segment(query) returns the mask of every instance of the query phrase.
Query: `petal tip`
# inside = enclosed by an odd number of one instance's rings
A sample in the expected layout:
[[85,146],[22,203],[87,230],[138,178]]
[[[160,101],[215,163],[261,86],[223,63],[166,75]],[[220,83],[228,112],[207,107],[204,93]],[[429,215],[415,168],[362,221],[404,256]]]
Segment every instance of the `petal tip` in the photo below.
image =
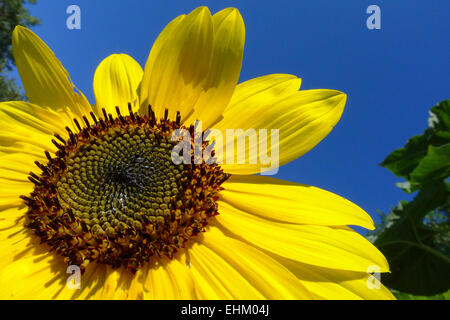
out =
[[339,106],[340,107],[343,109],[345,107],[347,99],[347,94],[343,92],[338,91],[337,97],[340,99]]
[[198,7],[191,12],[190,15],[211,15],[211,13],[208,7],[206,6],[202,6]]
[[221,12],[227,15],[232,15],[241,16],[240,12],[237,8],[233,7],[229,7],[227,8],[226,8],[218,12],[218,13]]
[[13,53],[16,46],[17,46],[22,37],[28,34],[33,34],[32,31],[27,28],[20,25],[17,25],[14,29],[12,35]]
[[375,230],[376,229],[374,224],[373,221],[370,221],[370,224],[367,225],[366,228],[367,229],[371,231]]
[[30,31],[29,29],[21,25],[17,25],[14,29],[13,31],[13,35],[14,33],[23,32]]

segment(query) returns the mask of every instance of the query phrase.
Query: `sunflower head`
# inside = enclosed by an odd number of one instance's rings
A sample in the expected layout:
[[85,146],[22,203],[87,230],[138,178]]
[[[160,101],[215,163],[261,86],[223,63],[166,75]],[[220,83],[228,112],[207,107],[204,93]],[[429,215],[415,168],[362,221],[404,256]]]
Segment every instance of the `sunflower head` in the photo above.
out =
[[[376,265],[382,273],[388,271],[387,262],[379,250],[347,226],[356,225],[372,229],[373,222],[368,214],[346,199],[317,188],[256,175],[268,169],[261,161],[279,150],[279,165],[283,165],[303,155],[325,138],[339,120],[346,102],[346,94],[335,90],[300,90],[301,79],[285,74],[267,75],[238,84],[242,61],[245,36],[244,24],[238,9],[228,8],[213,15],[203,6],[172,20],[155,40],[144,69],[129,55],[113,54],[99,64],[93,80],[95,104],[91,105],[86,98],[73,84],[67,72],[46,44],[30,30],[17,26],[13,35],[14,58],[29,102],[15,101],[0,103],[0,296],[8,298],[87,298],[210,299],[393,298],[382,285],[378,291],[367,289],[368,267]],[[219,162],[196,159],[196,151],[218,158],[221,139],[217,137],[197,144],[197,120],[201,121],[203,130],[234,131],[237,136],[221,142],[226,155],[244,155],[245,163]],[[78,265],[83,272],[82,288],[74,292],[66,287],[67,265]],[[172,133],[182,129],[190,135],[182,155],[191,161],[178,164],[172,157],[175,145],[185,140],[180,136],[174,140]],[[269,130],[279,130],[279,139],[266,143]],[[241,146],[233,144],[236,140],[246,141]]]

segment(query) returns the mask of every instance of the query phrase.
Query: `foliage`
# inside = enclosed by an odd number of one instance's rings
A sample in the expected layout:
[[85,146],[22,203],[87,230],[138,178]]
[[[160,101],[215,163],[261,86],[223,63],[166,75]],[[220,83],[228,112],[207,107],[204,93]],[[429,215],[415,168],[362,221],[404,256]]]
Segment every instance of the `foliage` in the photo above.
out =
[[400,292],[393,290],[393,294],[395,295],[397,299],[402,300],[450,300],[450,290],[444,293],[439,294],[430,296],[426,296],[414,295]]
[[440,295],[450,290],[450,227],[449,223],[450,191],[449,175],[450,171],[450,100],[446,100],[433,107],[430,112],[429,126],[423,134],[411,138],[404,147],[394,151],[380,164],[401,178],[406,178],[406,182],[397,184],[407,193],[418,192],[412,202],[402,201],[386,215],[382,216],[382,223],[376,232],[369,234],[368,238],[383,252],[390,264],[391,273],[383,276],[383,281],[387,286],[400,292],[397,296],[405,298],[412,295],[445,297],[449,295]]
[[12,33],[16,25],[22,25],[28,27],[36,25],[40,23],[38,19],[30,15],[28,11],[24,6],[27,3],[35,4],[37,0],[0,0],[0,101],[4,101],[24,99],[25,98],[20,92],[20,88],[16,85],[12,79],[8,78],[8,73],[11,69],[13,65],[13,59],[11,46],[12,40]]

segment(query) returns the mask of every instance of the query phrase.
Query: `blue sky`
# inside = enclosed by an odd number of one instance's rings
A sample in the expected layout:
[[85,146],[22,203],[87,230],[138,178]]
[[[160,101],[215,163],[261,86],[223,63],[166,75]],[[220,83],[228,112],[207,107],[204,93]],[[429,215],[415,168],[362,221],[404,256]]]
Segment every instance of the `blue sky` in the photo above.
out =
[[[450,0],[422,1],[363,1],[359,0],[337,1],[326,0],[292,1],[210,1],[82,0],[39,0],[37,5],[29,6],[31,13],[41,19],[42,25],[33,29],[52,49],[69,72],[75,84],[93,103],[92,82],[95,69],[102,59],[111,53],[126,53],[132,55],[143,67],[153,42],[164,26],[179,14],[188,13],[197,6],[207,5],[213,13],[229,6],[237,7],[243,16],[246,26],[246,46],[240,82],[259,76],[272,73],[291,73],[303,78],[302,89],[326,88],[342,90],[348,94],[348,101],[342,119],[329,136],[307,155],[281,168],[277,178],[308,184],[323,188],[348,198],[363,208],[378,222],[377,210],[387,211],[400,200],[410,197],[394,186],[400,180],[378,165],[391,151],[402,146],[410,136],[422,133],[426,127],[429,107],[449,97],[450,49],[449,33],[450,29]],[[73,3],[81,7],[82,30],[67,30],[66,25],[66,8]],[[366,8],[373,4],[381,7],[381,30],[368,30],[366,26]]]

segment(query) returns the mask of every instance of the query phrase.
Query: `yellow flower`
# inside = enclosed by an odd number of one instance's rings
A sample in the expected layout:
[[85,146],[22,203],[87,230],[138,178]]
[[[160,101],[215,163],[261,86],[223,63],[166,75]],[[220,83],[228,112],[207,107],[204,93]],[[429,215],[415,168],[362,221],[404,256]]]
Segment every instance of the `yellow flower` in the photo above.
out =
[[[124,54],[108,56],[97,68],[93,82],[96,104],[91,106],[83,94],[74,87],[66,71],[50,49],[30,30],[18,26],[13,33],[13,53],[29,102],[16,101],[0,103],[0,297],[11,299],[125,299],[392,299],[391,293],[382,286],[371,288],[368,268],[375,266],[381,272],[388,272],[388,265],[382,254],[366,240],[347,226],[352,225],[373,229],[373,223],[369,215],[350,201],[318,188],[255,175],[263,170],[259,164],[186,165],[178,167],[170,161],[169,131],[180,127],[192,130],[191,124],[198,119],[202,121],[203,129],[279,129],[280,166],[296,159],[311,149],[329,133],[341,116],[347,95],[333,90],[311,90],[299,91],[301,80],[293,75],[279,74],[264,76],[238,84],[245,38],[244,23],[238,10],[229,8],[212,15],[207,8],[201,7],[170,22],[154,43],[144,70],[130,57]],[[67,285],[67,267],[72,264],[82,267],[81,288],[73,290]]]

